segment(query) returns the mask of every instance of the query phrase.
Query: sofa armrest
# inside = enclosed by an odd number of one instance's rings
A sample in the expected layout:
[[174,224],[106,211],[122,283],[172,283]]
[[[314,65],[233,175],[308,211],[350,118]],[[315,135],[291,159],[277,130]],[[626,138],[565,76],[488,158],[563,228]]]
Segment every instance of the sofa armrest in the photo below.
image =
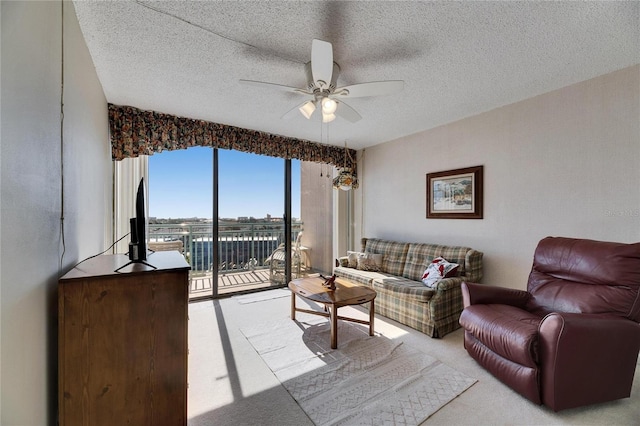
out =
[[470,249],[466,254],[465,259],[465,271],[464,276],[468,278],[469,281],[474,282],[480,282],[483,276],[483,253],[474,249]]
[[476,304],[501,304],[515,306],[524,309],[530,297],[530,293],[525,291],[494,286],[483,285],[476,283],[463,282],[461,286],[463,298],[463,306],[465,307]]
[[449,278],[444,278],[440,280],[437,284],[435,288],[438,291],[446,291],[456,287],[460,287],[461,283],[464,281],[464,277],[453,277]]
[[541,381],[543,403],[556,411],[592,403],[628,397],[630,395],[640,344],[640,325],[625,318],[595,314],[561,313],[550,313],[539,324],[540,362],[543,367]]

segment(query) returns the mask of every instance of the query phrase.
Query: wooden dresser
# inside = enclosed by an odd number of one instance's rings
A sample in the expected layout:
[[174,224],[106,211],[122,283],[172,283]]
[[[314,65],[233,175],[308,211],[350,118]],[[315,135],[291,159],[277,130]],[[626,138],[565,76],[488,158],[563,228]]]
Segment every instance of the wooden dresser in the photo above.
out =
[[59,322],[58,350],[59,362],[58,398],[60,426],[81,425],[187,425],[187,371],[188,265],[183,256],[176,251],[150,253],[146,261],[157,269],[141,264],[131,264],[115,272],[130,261],[126,255],[102,255],[81,263],[61,278],[58,286]]

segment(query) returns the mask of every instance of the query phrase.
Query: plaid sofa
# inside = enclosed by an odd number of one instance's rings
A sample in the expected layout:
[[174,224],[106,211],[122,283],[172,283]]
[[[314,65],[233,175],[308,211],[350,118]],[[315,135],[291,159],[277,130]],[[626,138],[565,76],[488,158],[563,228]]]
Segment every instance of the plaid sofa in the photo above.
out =
[[[375,304],[376,313],[397,321],[433,337],[442,337],[460,327],[458,320],[463,308],[461,289],[461,282],[478,282],[482,279],[483,266],[482,261],[483,253],[467,247],[449,246],[421,243],[409,243],[370,238],[363,238],[361,251],[367,253],[382,254],[382,265],[379,272],[365,271],[343,266],[335,266],[334,273],[338,276],[372,287],[377,293]],[[440,280],[435,288],[429,288],[422,283],[421,278],[429,263],[439,255],[448,261],[459,264],[458,276]]]

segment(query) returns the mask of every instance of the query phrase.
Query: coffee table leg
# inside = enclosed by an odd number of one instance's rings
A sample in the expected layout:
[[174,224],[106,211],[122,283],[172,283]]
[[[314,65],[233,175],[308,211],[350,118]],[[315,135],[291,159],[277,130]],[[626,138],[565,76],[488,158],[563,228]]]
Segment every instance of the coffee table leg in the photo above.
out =
[[369,335],[374,337],[374,325],[375,307],[374,300],[371,300],[370,305],[369,331]]
[[294,320],[296,319],[296,314],[295,316],[296,308],[296,304],[295,299],[296,295],[294,291],[292,291],[291,294],[291,319]]
[[330,309],[330,318],[331,326],[330,324],[331,336],[331,348],[336,350],[337,346],[337,307],[333,305]]

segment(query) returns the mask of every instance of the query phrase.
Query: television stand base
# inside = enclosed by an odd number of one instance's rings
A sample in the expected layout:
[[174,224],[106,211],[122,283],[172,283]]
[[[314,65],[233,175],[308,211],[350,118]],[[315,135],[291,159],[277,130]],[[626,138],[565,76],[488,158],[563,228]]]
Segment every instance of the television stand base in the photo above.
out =
[[115,270],[116,271],[113,271],[118,273],[123,269],[128,266],[132,264],[136,264],[140,263],[145,265],[153,269],[154,270],[158,268],[150,264],[145,261],[131,261],[123,265]]

